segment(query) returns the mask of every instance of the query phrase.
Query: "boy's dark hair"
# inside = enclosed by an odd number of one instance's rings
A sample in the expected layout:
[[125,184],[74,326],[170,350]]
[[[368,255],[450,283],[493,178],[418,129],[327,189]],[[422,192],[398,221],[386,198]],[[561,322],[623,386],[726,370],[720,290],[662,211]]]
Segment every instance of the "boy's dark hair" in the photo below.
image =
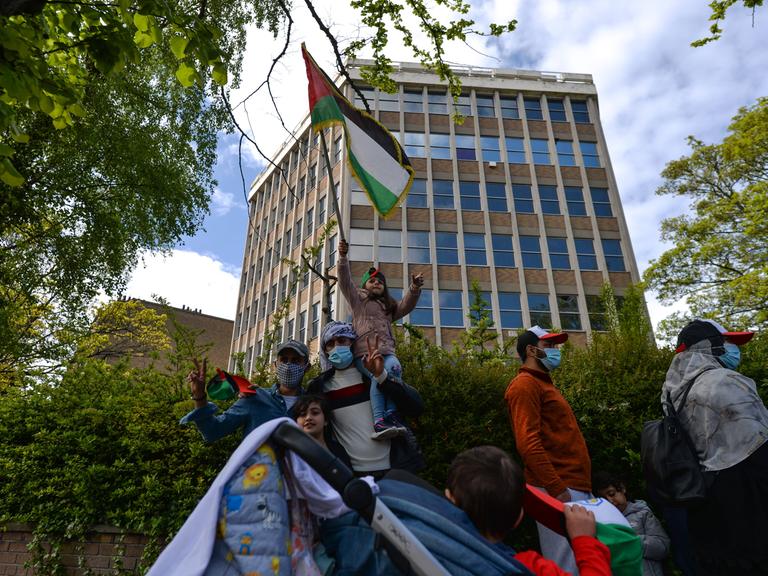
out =
[[448,471],[447,484],[456,505],[467,513],[469,517],[482,534],[501,538],[513,529],[520,515],[524,490],[523,474],[521,468],[505,451],[493,446],[480,446],[463,451],[454,459]]
[[[623,479],[622,476],[613,472],[604,470],[600,470],[593,473],[592,484],[593,493],[597,494],[601,491],[605,490],[611,486],[626,493],[626,484]],[[628,495],[627,498],[629,500]]]
[[311,404],[315,403],[318,404],[324,415],[326,423],[329,421],[330,415],[327,402],[324,396],[308,394],[299,397],[290,410],[290,417],[295,420],[300,416],[306,414]]

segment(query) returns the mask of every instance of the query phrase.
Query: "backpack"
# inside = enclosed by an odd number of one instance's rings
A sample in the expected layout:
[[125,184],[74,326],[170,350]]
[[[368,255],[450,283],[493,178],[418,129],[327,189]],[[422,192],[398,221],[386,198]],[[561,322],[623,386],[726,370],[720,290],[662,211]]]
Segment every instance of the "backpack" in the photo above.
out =
[[683,506],[692,506],[703,502],[706,497],[706,488],[705,477],[694,446],[687,432],[680,421],[678,413],[683,407],[695,379],[691,379],[686,386],[677,408],[673,405],[669,391],[662,407],[665,414],[662,419],[644,422],[641,439],[641,458],[644,476],[650,492],[661,504]]

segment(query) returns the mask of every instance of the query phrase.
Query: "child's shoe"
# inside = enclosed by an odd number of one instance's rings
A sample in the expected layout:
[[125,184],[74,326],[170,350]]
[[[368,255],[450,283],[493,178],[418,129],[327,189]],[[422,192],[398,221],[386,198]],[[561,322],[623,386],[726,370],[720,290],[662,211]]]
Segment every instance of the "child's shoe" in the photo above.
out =
[[371,438],[375,440],[386,440],[405,434],[407,430],[392,419],[388,417],[374,421],[374,425],[373,427],[374,431],[371,435]]

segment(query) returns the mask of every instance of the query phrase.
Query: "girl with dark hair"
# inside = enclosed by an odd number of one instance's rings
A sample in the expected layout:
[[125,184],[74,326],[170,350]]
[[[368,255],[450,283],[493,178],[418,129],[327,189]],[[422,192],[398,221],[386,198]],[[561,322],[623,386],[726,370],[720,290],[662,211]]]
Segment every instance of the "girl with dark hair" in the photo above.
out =
[[402,369],[399,361],[395,355],[395,345],[391,324],[409,313],[417,304],[423,283],[423,274],[412,274],[411,284],[400,302],[395,301],[389,294],[385,277],[378,268],[372,267],[363,276],[359,287],[355,285],[352,279],[350,265],[347,256],[349,247],[346,241],[340,240],[339,248],[338,278],[340,289],[351,309],[353,327],[358,337],[354,344],[341,350],[337,346],[331,354],[339,357],[328,359],[341,364],[350,364],[354,361],[358,369],[371,378],[370,399],[374,424],[374,431],[370,438],[377,440],[386,440],[406,433],[406,429],[396,416],[397,406],[379,390],[377,380],[363,367],[363,359],[369,338],[373,337],[378,344],[378,349],[384,360],[385,374],[398,379],[402,379]]
[[302,429],[319,444],[330,451],[347,465],[351,469],[352,465],[348,454],[341,444],[331,437],[328,430],[330,418],[327,402],[321,395],[305,395],[298,398],[291,410],[291,415]]

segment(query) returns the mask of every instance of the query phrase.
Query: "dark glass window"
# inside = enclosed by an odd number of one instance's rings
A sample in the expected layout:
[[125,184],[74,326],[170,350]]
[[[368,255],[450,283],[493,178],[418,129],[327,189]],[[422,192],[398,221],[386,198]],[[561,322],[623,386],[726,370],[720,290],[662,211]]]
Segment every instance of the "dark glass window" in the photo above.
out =
[[519,213],[534,213],[534,209],[532,197],[531,186],[527,184],[512,184],[512,189],[515,211]]
[[580,142],[580,148],[583,160],[584,167],[599,167],[601,166],[596,142]]
[[457,101],[454,105],[457,112],[464,116],[472,116],[471,105],[471,100],[469,94],[463,94],[458,97]]
[[453,232],[438,232],[435,234],[436,244],[437,260],[438,264],[456,265],[459,264],[457,241],[457,234]]
[[486,266],[487,264],[485,244],[485,234],[464,233],[465,261],[468,266]]
[[572,141],[568,140],[555,140],[556,148],[558,156],[558,161],[561,166],[575,166],[576,164]]
[[496,267],[515,267],[514,256],[513,241],[511,235],[497,234],[492,234],[492,245],[494,257],[494,263]]
[[432,260],[430,258],[429,241],[429,232],[421,231],[408,231],[408,263],[428,263]]
[[576,238],[574,241],[576,249],[577,257],[580,269],[585,270],[596,270],[598,269],[596,256],[592,239],[584,238]]
[[590,123],[590,119],[587,105],[587,101],[577,101],[571,100],[571,107],[573,114],[575,123]]
[[433,293],[431,289],[422,289],[420,296],[415,308],[409,313],[409,322],[412,324],[422,326],[430,326],[434,325],[433,312]]
[[476,94],[476,98],[477,112],[479,117],[495,117],[495,112],[493,96],[491,95],[484,95]]
[[423,103],[421,90],[416,91],[414,90],[405,90],[403,96],[403,110],[406,112],[415,112],[419,113],[423,112]]
[[543,214],[560,214],[559,202],[556,187],[549,185],[539,185],[539,194],[542,211]]
[[506,118],[515,119],[520,119],[517,98],[513,96],[508,97],[501,97],[500,100],[502,117]]
[[561,326],[562,330],[582,330],[578,304],[578,299],[576,295],[568,295],[558,294],[556,298],[558,307]]
[[458,160],[476,160],[475,141],[475,137],[472,135],[456,134],[456,156]]
[[569,187],[567,185],[564,189],[569,215],[574,216],[586,216],[587,214],[582,189],[578,187]]
[[496,212],[507,212],[508,208],[506,194],[506,188],[504,183],[492,182],[487,182],[486,187],[488,207],[489,211]]
[[499,292],[498,294],[501,324],[501,328],[518,328],[523,326],[521,303],[519,293],[511,292]]
[[549,110],[550,120],[554,122],[567,122],[565,111],[564,102],[562,99],[554,99],[548,98],[547,102]]
[[445,92],[430,92],[428,94],[428,105],[429,113],[436,114],[448,114],[447,99]]
[[454,209],[453,183],[451,180],[433,180],[432,184],[434,208]]
[[439,294],[439,301],[440,321],[442,326],[447,327],[464,327],[464,316],[462,302],[462,292],[451,290],[441,290]]
[[494,136],[481,136],[480,140],[482,152],[482,160],[488,162],[497,162],[501,161],[500,145],[498,137]]
[[435,159],[451,159],[450,138],[449,134],[439,133],[430,133],[430,139],[431,157]]
[[405,132],[404,139],[404,150],[409,157],[426,157],[425,148],[425,136],[423,133],[411,132]]
[[425,208],[428,206],[426,186],[426,180],[422,179],[414,179],[407,198],[407,207],[414,207]]
[[536,120],[543,120],[543,115],[541,106],[541,102],[539,98],[524,98],[524,103],[526,114],[527,119]]
[[538,236],[520,236],[519,240],[520,240],[522,264],[524,268],[542,268],[542,262],[539,238]]
[[552,324],[548,294],[544,294],[528,293],[528,303],[531,320],[531,325],[537,325],[543,328],[552,328]]
[[461,206],[462,210],[466,210],[479,211],[481,208],[480,193],[479,182],[472,182],[460,181],[460,190]]
[[592,202],[596,217],[609,217],[613,216],[607,188],[590,188],[590,193],[592,198]]
[[511,137],[506,137],[505,142],[507,150],[507,161],[510,163],[525,164],[526,162],[524,144],[523,138]]
[[548,237],[547,242],[550,259],[551,267],[555,269],[569,270],[571,268],[566,238],[552,237]]
[[548,140],[542,139],[531,139],[531,146],[534,164],[542,164],[546,165],[551,164],[548,145]]
[[616,239],[602,239],[602,246],[606,261],[606,265],[609,271],[618,272],[626,271],[620,241]]

